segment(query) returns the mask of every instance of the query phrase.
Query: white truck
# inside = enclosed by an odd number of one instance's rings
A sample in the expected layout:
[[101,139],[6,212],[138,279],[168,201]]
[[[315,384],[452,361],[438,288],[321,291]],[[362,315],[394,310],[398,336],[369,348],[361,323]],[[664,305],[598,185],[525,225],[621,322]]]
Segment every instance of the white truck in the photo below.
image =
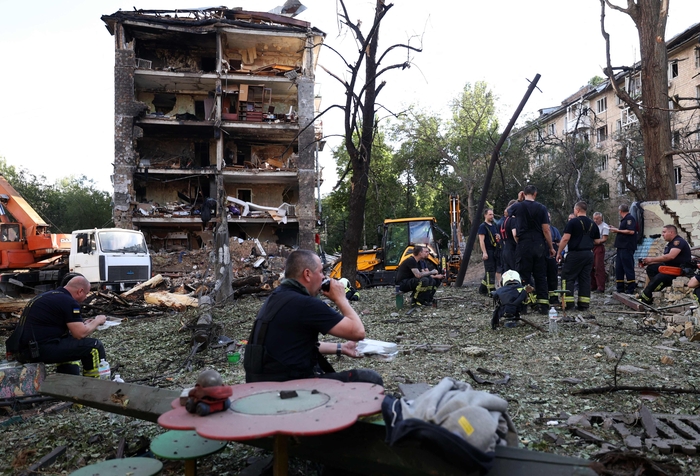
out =
[[71,247],[69,257],[69,272],[82,274],[95,286],[101,289],[106,289],[114,291],[123,291],[151,278],[152,263],[144,235],[140,231],[116,228],[90,229],[73,231],[71,235]]

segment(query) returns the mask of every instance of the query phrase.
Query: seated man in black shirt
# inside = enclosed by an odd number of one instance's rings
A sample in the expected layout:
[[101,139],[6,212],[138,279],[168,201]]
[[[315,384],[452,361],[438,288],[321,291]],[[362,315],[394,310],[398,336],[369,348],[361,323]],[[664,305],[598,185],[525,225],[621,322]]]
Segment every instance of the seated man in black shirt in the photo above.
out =
[[397,270],[395,281],[399,286],[400,291],[405,292],[412,292],[412,305],[427,305],[431,304],[436,288],[444,277],[437,269],[429,270],[425,260],[429,255],[430,249],[421,245],[414,245],[413,251],[413,255],[403,261],[399,266]]
[[[258,313],[245,352],[244,365],[247,382],[268,381],[283,381],[315,377],[336,379],[345,382],[366,382],[384,385],[381,377],[376,371],[361,369],[335,372],[321,354],[354,357],[360,357],[356,349],[356,342],[365,338],[365,329],[361,320],[346,298],[345,286],[338,280],[331,280],[328,291],[320,289],[324,278],[322,262],[316,254],[308,250],[298,250],[291,253],[287,260],[285,268],[285,278],[267,299]],[[349,341],[342,344],[318,342],[319,333],[332,335]],[[316,297],[320,292],[335,303],[340,312],[336,311]]]
[[655,257],[649,257],[641,259],[641,264],[647,267],[646,271],[649,278],[649,282],[640,295],[640,300],[646,304],[653,304],[653,297],[652,293],[660,291],[671,284],[676,275],[663,274],[659,272],[659,266],[670,266],[681,267],[690,263],[692,258],[690,248],[687,242],[682,237],[677,234],[677,228],[673,225],[664,225],[662,232],[662,237],[667,243],[663,255]]
[[18,361],[27,362],[58,363],[57,372],[77,375],[81,373],[76,361],[81,361],[83,376],[98,377],[100,360],[105,358],[104,346],[99,340],[87,337],[106,321],[106,316],[100,315],[83,322],[80,303],[84,301],[90,290],[90,283],[84,276],[75,276],[65,286],[43,293],[29,302],[23,311],[16,332],[19,338]]

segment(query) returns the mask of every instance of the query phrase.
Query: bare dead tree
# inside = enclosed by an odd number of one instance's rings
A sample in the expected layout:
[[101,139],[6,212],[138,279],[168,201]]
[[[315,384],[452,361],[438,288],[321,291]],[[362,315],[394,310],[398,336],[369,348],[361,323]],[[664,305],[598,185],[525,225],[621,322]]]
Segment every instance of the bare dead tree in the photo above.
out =
[[[344,0],[339,0],[342,10],[339,14],[340,22],[352,32],[358,45],[358,55],[354,62],[348,62],[335,50],[331,49],[340,56],[348,70],[350,78],[346,80],[324,68],[329,74],[343,85],[346,93],[346,99],[344,107],[344,145],[350,157],[349,167],[346,172],[350,174],[351,188],[348,206],[349,213],[348,224],[342,244],[342,276],[355,283],[358,252],[361,240],[364,221],[364,212],[371,168],[372,147],[377,129],[376,121],[377,111],[382,106],[377,103],[377,96],[386,84],[386,81],[379,82],[381,76],[392,70],[409,68],[412,64],[408,53],[423,51],[409,44],[394,44],[378,54],[379,35],[381,22],[394,4],[385,4],[383,0],[376,0],[374,21],[366,35],[361,29],[361,21],[352,21]],[[383,66],[382,62],[388,59],[389,53],[404,50],[407,56],[404,61]]]

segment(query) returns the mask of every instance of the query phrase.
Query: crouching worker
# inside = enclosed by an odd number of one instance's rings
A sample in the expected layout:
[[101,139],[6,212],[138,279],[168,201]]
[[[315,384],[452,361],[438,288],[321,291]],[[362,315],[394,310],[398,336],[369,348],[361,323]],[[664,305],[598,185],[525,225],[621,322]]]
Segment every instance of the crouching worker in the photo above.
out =
[[687,285],[689,289],[693,289],[693,295],[694,299],[700,303],[700,261],[692,261],[684,271],[686,272],[686,276],[691,276],[691,277]]
[[[344,355],[355,358],[360,357],[356,349],[356,342],[365,338],[365,330],[362,321],[347,300],[345,287],[339,280],[331,280],[328,291],[320,289],[324,279],[322,263],[316,254],[307,250],[298,250],[291,253],[285,264],[285,278],[266,300],[258,313],[245,351],[244,366],[246,374],[246,382],[271,381],[283,381],[306,378],[328,378],[346,382],[366,382],[383,385],[382,377],[374,370],[358,369],[335,372],[323,355]],[[319,333],[332,335],[349,341],[342,344],[319,342]],[[334,302],[340,312],[336,311],[317,298],[319,292]]]
[[[690,247],[686,240],[677,234],[677,228],[673,225],[665,225],[662,230],[662,237],[667,243],[662,255],[655,257],[647,257],[640,260],[641,264],[647,267],[646,271],[649,278],[649,282],[640,295],[640,301],[649,305],[653,304],[653,292],[658,292],[671,285],[674,279],[681,274],[681,268],[690,263],[692,258]],[[668,274],[661,271],[671,271],[675,274]],[[660,268],[663,266],[669,269]]]
[[400,292],[412,292],[412,306],[432,304],[433,298],[437,288],[444,277],[437,269],[429,269],[426,260],[430,253],[430,249],[426,246],[415,244],[413,250],[413,254],[402,262],[397,269],[395,282],[399,285]]
[[495,307],[492,318],[491,325],[492,329],[497,329],[501,318],[508,320],[514,321],[520,318],[521,309],[525,306],[529,296],[525,286],[521,282],[519,273],[513,270],[507,270],[502,277],[502,286],[493,293],[493,298]]
[[[99,364],[101,359],[105,359],[105,350],[100,340],[88,337],[101,325],[106,321],[106,316],[102,315],[83,321],[80,304],[85,300],[90,290],[90,283],[84,276],[75,276],[62,287],[44,293],[31,300],[24,309],[16,329],[7,342],[8,350],[15,350],[19,361],[24,363],[35,362],[58,364],[56,372],[76,375],[80,375],[80,362],[83,375],[90,377],[99,377]],[[12,349],[10,345],[11,341],[15,342],[16,347]]]

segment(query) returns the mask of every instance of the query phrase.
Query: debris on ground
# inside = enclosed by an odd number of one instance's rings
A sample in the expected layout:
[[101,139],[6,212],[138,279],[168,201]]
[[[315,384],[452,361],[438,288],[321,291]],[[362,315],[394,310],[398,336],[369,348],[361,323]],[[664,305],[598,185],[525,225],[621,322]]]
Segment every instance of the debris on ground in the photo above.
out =
[[[522,324],[512,328],[491,329],[492,300],[478,295],[477,288],[483,269],[475,268],[463,288],[442,287],[437,291],[440,307],[417,308],[407,317],[405,310],[397,312],[393,287],[363,289],[358,302],[351,303],[363,320],[368,338],[397,343],[401,350],[393,361],[342,358],[332,363],[338,371],[361,366],[378,371],[384,378],[387,393],[399,393],[400,387],[413,384],[435,385],[445,376],[472,382],[475,389],[496,393],[509,402],[509,410],[524,448],[597,460],[608,474],[632,474],[643,465],[652,474],[695,474],[700,468],[700,445],[697,394],[665,392],[661,389],[700,390],[700,344],[686,337],[684,320],[683,332],[664,337],[662,332],[671,324],[656,313],[629,314],[629,308],[607,295],[594,294],[586,319],[576,319],[578,313],[568,312],[569,322],[560,322],[556,336]],[[111,368],[128,382],[178,390],[189,387],[203,368],[217,370],[228,385],[245,382],[242,362],[228,358],[232,344],[239,351],[266,296],[262,290],[226,303],[177,311],[109,294],[95,295],[91,304],[94,311],[130,312],[142,305],[138,313],[96,335],[104,342]],[[63,444],[68,450],[43,472],[48,474],[69,473],[82,466],[114,456],[122,441],[130,456],[139,446],[139,438],[148,440],[165,431],[156,424],[130,419],[123,423],[111,420],[109,414],[90,408],[73,408],[58,413],[41,414],[39,419],[26,414],[3,428],[4,445],[0,449],[0,460],[16,463],[17,471],[23,471]],[[180,254],[154,255],[154,269],[164,277],[161,285],[145,292],[180,293],[198,298],[206,296],[208,252],[204,249]],[[267,267],[254,265],[262,256],[256,242],[235,240],[232,253],[238,289],[258,288],[283,271],[285,249],[279,249],[262,242]],[[233,475],[241,472],[252,461],[264,460],[266,452],[238,444],[230,444],[223,452],[197,461],[201,474]],[[317,470],[305,461],[292,459],[289,475],[313,474]],[[14,407],[0,407],[0,425],[25,410],[19,402]],[[619,390],[585,395],[576,394],[580,389],[612,387]],[[526,315],[533,323],[546,329],[547,316]],[[181,474],[181,466],[167,464],[163,475]],[[203,313],[211,314],[211,323],[199,323]],[[196,348],[198,331],[207,348]],[[686,315],[682,307],[669,314]],[[663,356],[674,359],[672,364],[662,363]],[[655,321],[643,322],[644,316],[654,317]]]

